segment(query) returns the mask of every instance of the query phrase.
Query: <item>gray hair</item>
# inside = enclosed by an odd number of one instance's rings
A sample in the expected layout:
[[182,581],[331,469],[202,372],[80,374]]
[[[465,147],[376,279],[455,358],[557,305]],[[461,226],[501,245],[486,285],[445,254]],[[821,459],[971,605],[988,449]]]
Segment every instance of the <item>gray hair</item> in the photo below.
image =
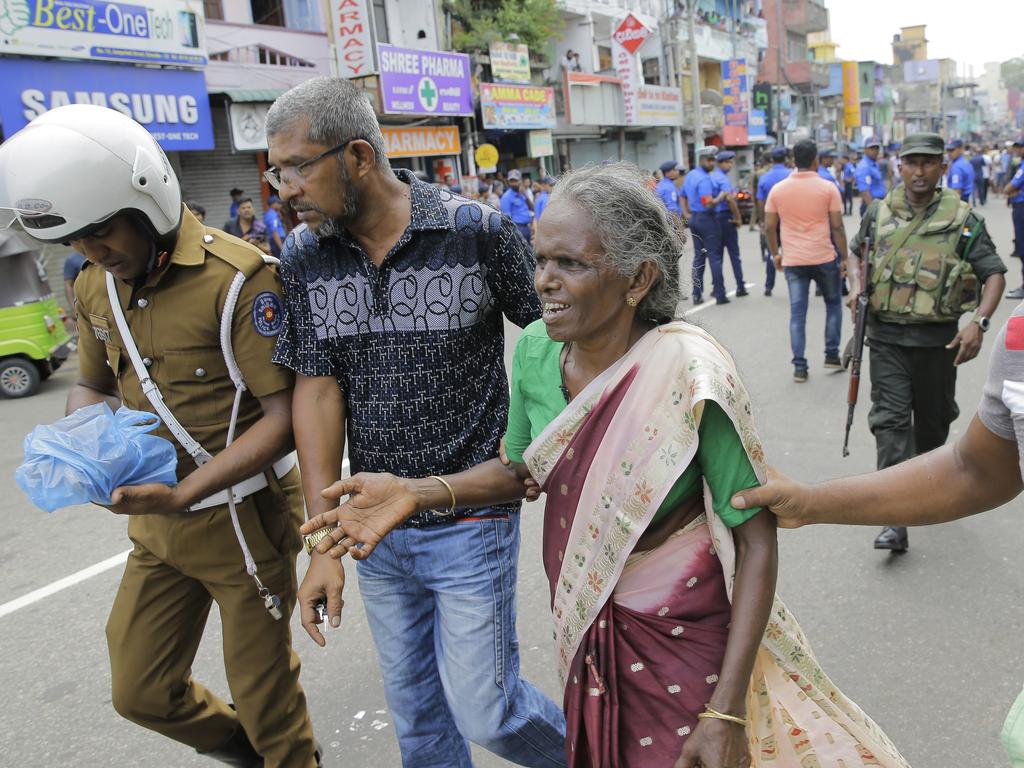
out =
[[334,77],[317,77],[309,80],[289,90],[274,102],[267,114],[266,131],[268,138],[291,128],[302,119],[308,119],[307,138],[310,142],[331,147],[353,139],[361,139],[372,145],[376,158],[376,165],[383,170],[390,168],[380,127],[367,93],[346,79]]
[[647,185],[650,176],[631,163],[616,162],[574,170],[559,178],[552,191],[549,206],[563,200],[576,206],[589,215],[610,266],[625,277],[635,277],[644,262],[654,262],[660,275],[637,307],[639,316],[660,325],[676,319],[682,289],[679,264],[686,240],[679,225]]

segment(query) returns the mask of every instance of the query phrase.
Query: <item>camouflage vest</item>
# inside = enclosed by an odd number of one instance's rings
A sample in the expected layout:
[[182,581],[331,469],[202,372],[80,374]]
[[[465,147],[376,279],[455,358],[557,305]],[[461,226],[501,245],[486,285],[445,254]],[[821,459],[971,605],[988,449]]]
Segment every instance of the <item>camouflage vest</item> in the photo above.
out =
[[883,322],[903,324],[956,321],[965,312],[976,309],[980,300],[980,282],[965,257],[977,233],[967,226],[971,206],[961,201],[957,193],[946,189],[938,191],[939,204],[927,218],[922,211],[915,214],[906,201],[904,187],[896,187],[876,205],[874,224],[870,307],[875,316]]

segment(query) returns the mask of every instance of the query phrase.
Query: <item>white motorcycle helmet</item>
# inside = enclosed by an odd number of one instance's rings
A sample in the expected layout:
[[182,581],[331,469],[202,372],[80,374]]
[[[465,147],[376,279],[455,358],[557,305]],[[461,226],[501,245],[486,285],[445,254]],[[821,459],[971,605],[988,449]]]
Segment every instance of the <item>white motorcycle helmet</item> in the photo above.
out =
[[69,105],[47,111],[0,145],[0,208],[19,222],[27,234],[45,243],[60,243],[76,239],[118,214],[132,213],[157,241],[168,239],[180,225],[182,207],[179,183],[161,147],[143,126],[116,110],[92,105]]

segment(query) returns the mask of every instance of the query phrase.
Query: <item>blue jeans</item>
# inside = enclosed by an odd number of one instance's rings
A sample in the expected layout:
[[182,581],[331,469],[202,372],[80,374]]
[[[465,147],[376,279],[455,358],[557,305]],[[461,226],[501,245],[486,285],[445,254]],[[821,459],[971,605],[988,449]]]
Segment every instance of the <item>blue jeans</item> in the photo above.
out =
[[517,564],[519,551],[519,513],[508,517],[462,522],[443,527],[396,529],[379,544],[370,558],[357,564],[360,588],[383,675],[386,699],[393,716],[404,768],[472,768],[469,740],[520,766],[565,767],[565,719],[560,707],[519,676],[519,653],[515,629]]
[[712,278],[714,299],[725,298],[725,292],[722,264],[723,259],[721,233],[719,224],[713,212],[709,211],[693,212],[690,221],[690,228],[694,241],[694,254],[692,275],[694,302],[699,301],[703,296],[705,263],[709,262]]
[[788,266],[784,268],[790,300],[790,337],[794,369],[807,371],[808,365],[804,355],[806,343],[806,319],[809,296],[809,286],[813,279],[822,293],[826,306],[825,341],[825,357],[838,357],[841,332],[842,306],[839,268],[835,260],[811,266]]

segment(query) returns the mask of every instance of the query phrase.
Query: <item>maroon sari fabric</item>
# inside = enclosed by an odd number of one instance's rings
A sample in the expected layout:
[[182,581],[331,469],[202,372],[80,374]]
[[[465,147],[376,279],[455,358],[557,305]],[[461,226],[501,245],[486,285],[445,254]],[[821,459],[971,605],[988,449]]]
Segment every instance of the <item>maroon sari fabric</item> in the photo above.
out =
[[[619,600],[614,593],[590,626],[571,665],[563,699],[567,722],[567,755],[570,768],[672,767],[716,685],[726,644],[730,611],[722,569],[706,523],[696,522],[623,571],[618,584],[624,583],[631,568],[652,567],[651,577],[631,578],[632,583],[650,583],[654,589],[633,589],[628,599]],[[545,483],[544,561],[553,599],[581,491],[592,459],[636,372],[635,368],[601,398],[574,436]],[[697,496],[686,503],[701,509],[704,502]]]

